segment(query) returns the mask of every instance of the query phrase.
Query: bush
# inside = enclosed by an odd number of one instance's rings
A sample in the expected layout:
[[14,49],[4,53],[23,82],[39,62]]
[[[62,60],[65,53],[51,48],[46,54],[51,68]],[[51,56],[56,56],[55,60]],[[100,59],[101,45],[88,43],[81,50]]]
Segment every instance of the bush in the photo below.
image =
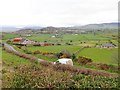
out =
[[97,63],[97,67],[103,70],[109,70],[109,66],[106,64],[99,63],[98,65]]
[[67,58],[67,56],[65,55],[63,55],[58,58]]
[[61,55],[62,57],[63,53],[59,52],[61,53],[57,53],[54,55],[58,58],[60,58]]
[[52,66],[52,63],[48,61],[41,61],[40,63],[41,65],[46,67],[51,66]]
[[85,64],[93,62],[91,61],[93,60],[85,57],[79,56],[77,60],[77,63],[85,65]]
[[63,53],[63,55],[66,55],[66,58],[70,58],[72,55],[68,50],[64,50],[60,53]]
[[40,54],[41,52],[37,50],[38,51],[33,52],[33,54]]

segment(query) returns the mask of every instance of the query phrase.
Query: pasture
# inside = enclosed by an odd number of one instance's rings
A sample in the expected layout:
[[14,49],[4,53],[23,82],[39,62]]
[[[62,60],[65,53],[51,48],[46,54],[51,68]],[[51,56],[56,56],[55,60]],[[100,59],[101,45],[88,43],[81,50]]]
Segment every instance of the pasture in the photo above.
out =
[[118,49],[116,48],[109,49],[103,48],[87,48],[85,49],[78,54],[77,56],[84,56],[90,58],[95,62],[98,63],[102,63],[116,65],[118,64],[118,60],[116,58],[118,54]]
[[67,46],[45,46],[47,47],[42,46],[38,46],[34,47],[35,46],[30,47],[26,47],[27,50],[33,52],[38,50],[41,51],[46,52],[50,52],[57,53],[61,51],[66,50],[72,53],[73,53],[80,49],[82,47],[78,46],[69,46],[65,45]]
[[[2,70],[3,76],[3,88],[30,88],[30,87],[35,88],[49,88],[47,87],[56,88],[69,88],[67,87],[76,88],[117,88],[118,80],[117,76],[113,77],[108,77],[105,70],[102,70],[94,66],[81,65],[78,63],[74,63],[74,67],[77,68],[77,67],[82,70],[80,70],[81,74],[75,73],[73,68],[67,67],[67,65],[63,65],[65,66],[59,68],[59,65],[53,68],[46,63],[43,63],[43,65],[47,65],[46,66],[42,66],[42,64],[37,63],[31,62],[27,59],[23,58],[7,52],[1,48],[0,49],[3,52],[0,52],[2,58],[3,64],[3,72]],[[97,48],[94,46],[102,44],[111,42],[112,40],[112,43],[117,44],[117,38],[112,39],[114,38],[111,36],[107,36],[107,33],[104,34],[100,32],[95,33],[97,34],[90,33],[86,34],[77,34],[79,35],[71,34],[66,34],[62,35],[62,38],[53,38],[54,34],[34,34],[30,37],[23,37],[28,39],[33,40],[40,42],[51,43],[57,44],[58,43],[62,45],[48,46],[27,46],[17,47],[17,45],[13,45],[13,46],[17,51],[25,53],[24,50],[25,48],[28,52],[32,52],[33,53],[28,53],[41,59],[47,60],[53,62],[57,60],[58,58],[54,56],[53,57],[41,54],[34,54],[33,52],[37,51],[46,52],[59,53],[62,51],[66,50],[70,52],[71,54],[77,52],[79,49],[81,51],[76,54],[76,57],[82,56],[85,57],[92,59],[93,63],[100,63],[113,65],[117,65],[118,48]],[[16,37],[20,37],[19,35],[13,34],[7,33],[9,34],[4,34],[4,40],[1,40],[5,42],[8,40]],[[104,74],[103,76],[99,76],[98,71],[100,70]],[[85,46],[90,46],[92,47],[85,48],[82,50],[81,50]],[[70,43],[72,45],[66,45],[66,43]],[[95,74],[95,76],[93,75],[92,77],[91,73]],[[107,73],[112,74],[110,71]],[[92,68],[89,71],[88,68]],[[97,69],[97,71],[91,71],[94,70]],[[95,81],[92,84],[91,81]]]
[[[110,49],[106,48],[86,48],[84,49],[76,55],[77,57],[80,56],[84,56],[88,58],[90,58],[94,61],[92,62],[98,63],[102,63],[116,65],[118,64],[117,58],[116,60],[118,53],[118,48],[114,48]],[[44,52],[49,52],[58,53],[64,50],[68,50],[69,52],[73,53],[81,49],[83,47],[77,46],[47,46],[45,47],[26,47],[27,50],[33,52],[38,50]]]
[[[111,33],[116,34],[118,33],[113,31],[107,30],[109,31],[97,31],[94,33],[88,32],[90,33],[82,34],[63,34],[59,35],[62,37],[51,37],[56,35],[54,34],[32,34],[32,36],[28,37],[27,36],[23,38],[28,38],[28,39],[36,41],[46,43],[59,44],[61,45],[49,46],[35,46],[21,47],[27,49],[28,51],[33,52],[38,50],[42,52],[47,52],[58,53],[65,50],[69,51],[72,54],[79,50],[83,47],[88,46],[92,47],[90,48],[86,48],[82,51],[77,54],[76,56],[84,56],[92,59],[94,62],[99,63],[113,64],[115,65],[117,64],[117,60],[114,60],[118,54],[118,48],[107,49],[103,48],[96,48],[96,45],[99,45],[107,43],[111,43],[111,42],[117,46],[118,46],[117,37],[113,37]],[[12,39],[16,37],[21,37],[18,34],[10,33],[6,34],[4,34],[4,40]],[[49,57],[41,56],[43,55],[38,55],[38,57],[49,60]],[[50,58],[50,61],[55,61],[56,58]],[[65,43],[68,43],[72,45],[68,45]],[[21,51],[20,48],[19,50]]]

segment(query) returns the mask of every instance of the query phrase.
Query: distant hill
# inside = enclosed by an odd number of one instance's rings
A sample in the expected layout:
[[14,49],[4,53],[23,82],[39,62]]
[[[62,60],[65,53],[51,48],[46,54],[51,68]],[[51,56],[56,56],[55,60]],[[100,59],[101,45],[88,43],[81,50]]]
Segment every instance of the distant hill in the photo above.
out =
[[34,30],[43,28],[39,26],[0,26],[0,31],[7,32],[12,32],[20,30],[24,29],[23,30],[30,28],[28,29],[34,29]]
[[80,28],[85,30],[85,29],[89,30],[93,30],[100,29],[98,30],[105,29],[117,29],[118,27],[118,23],[104,23],[100,24],[90,24],[82,26]]
[[95,24],[91,24],[80,26],[66,27],[51,27],[53,26],[48,27],[34,26],[28,25],[30,26],[24,26],[20,27],[14,26],[5,26],[1,27],[0,25],[0,30],[7,32],[10,31],[15,31],[19,32],[23,33],[21,32],[25,33],[29,31],[30,32],[28,33],[33,32],[39,33],[44,32],[44,33],[48,31],[51,32],[58,32],[58,33],[62,31],[72,31],[71,34],[73,31],[77,31],[75,32],[79,31],[83,31],[96,30],[105,30],[110,29],[115,30],[113,29],[118,29],[118,23],[116,22],[112,23],[107,23]]

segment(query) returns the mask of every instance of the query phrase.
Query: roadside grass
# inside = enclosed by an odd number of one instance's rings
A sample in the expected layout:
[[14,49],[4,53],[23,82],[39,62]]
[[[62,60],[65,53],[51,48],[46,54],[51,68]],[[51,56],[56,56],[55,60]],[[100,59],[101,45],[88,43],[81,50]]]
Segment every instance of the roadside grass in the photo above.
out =
[[54,62],[57,60],[58,60],[58,58],[54,56],[50,57],[51,56],[46,56],[39,54],[35,54],[37,55],[33,55],[41,59],[49,61]]
[[32,63],[28,60],[23,58],[19,58],[21,57],[15,55],[11,53],[5,52],[7,51],[2,51],[2,57],[3,65],[5,62],[6,65],[11,66],[17,66],[23,64],[29,64]]

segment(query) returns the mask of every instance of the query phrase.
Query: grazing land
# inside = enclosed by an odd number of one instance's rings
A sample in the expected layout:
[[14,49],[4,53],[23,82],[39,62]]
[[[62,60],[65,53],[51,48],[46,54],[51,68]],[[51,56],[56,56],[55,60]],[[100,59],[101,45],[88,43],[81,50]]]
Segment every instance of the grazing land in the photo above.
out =
[[[116,36],[118,32],[115,30],[99,30],[95,31],[90,31],[82,33],[49,33],[39,33],[34,31],[34,33],[19,33],[22,32],[2,33],[3,37],[1,40],[1,47],[0,47],[2,55],[3,71],[2,69],[3,77],[2,79],[3,83],[3,88],[36,88],[118,88],[118,78],[117,74],[118,70],[118,37]],[[68,58],[72,59],[74,65],[72,66],[59,64],[51,65],[50,62],[52,62],[52,63],[56,61],[61,58]],[[9,52],[5,49],[9,47],[2,46],[5,42],[22,54],[17,54],[10,52]],[[30,60],[29,55],[43,60],[47,62],[40,63],[37,61],[33,59],[32,61]],[[23,36],[21,35],[26,34]],[[22,40],[20,39],[23,38]],[[90,82],[92,81],[93,83]]]

